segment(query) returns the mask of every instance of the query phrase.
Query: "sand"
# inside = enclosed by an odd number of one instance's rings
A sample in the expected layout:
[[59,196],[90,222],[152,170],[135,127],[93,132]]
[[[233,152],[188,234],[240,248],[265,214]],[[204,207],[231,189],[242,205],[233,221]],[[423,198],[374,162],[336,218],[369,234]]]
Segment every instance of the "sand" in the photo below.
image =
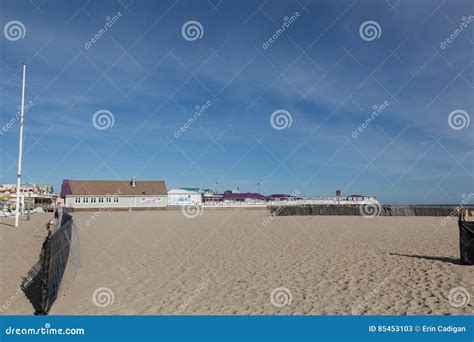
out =
[[[459,254],[457,221],[451,219],[443,228],[440,217],[378,217],[374,218],[321,216],[269,217],[265,210],[207,210],[200,216],[191,219],[184,217],[180,210],[133,212],[82,212],[72,214],[80,234],[81,265],[74,282],[61,292],[50,314],[123,315],[137,314],[152,315],[247,315],[293,315],[360,314],[381,315],[472,314],[474,301],[474,267],[458,265]],[[450,302],[450,289],[463,288],[471,295],[470,302],[462,307],[455,307],[459,297]],[[32,314],[30,309],[20,313]]]
[[[20,225],[18,229],[14,227],[15,218],[5,217],[0,217],[0,315],[5,314],[32,314],[34,311],[32,304],[23,291],[21,285],[23,280],[34,265],[39,261],[39,257],[42,245],[47,235],[46,225],[53,217],[53,213],[40,213],[36,214],[32,214],[30,221],[26,221],[26,216],[20,217]],[[29,289],[31,290],[39,284],[30,282]]]
[[[450,220],[444,228],[441,223],[444,218],[428,217],[269,217],[265,210],[205,210],[202,215],[192,219],[186,218],[178,209],[158,212],[127,212],[77,213],[73,215],[81,237],[81,267],[73,285],[59,297],[51,314],[203,314],[298,315],[345,314],[401,315],[412,314],[473,314],[473,299],[464,307],[450,306],[449,293],[451,289],[462,287],[470,294],[474,294],[474,268],[458,264],[458,230],[456,220]],[[270,296],[274,290],[273,304]]]

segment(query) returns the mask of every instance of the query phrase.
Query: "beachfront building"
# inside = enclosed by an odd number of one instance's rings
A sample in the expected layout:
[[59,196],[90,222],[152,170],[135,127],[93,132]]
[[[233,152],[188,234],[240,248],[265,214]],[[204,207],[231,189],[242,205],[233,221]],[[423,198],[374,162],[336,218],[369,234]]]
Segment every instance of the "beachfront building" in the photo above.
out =
[[166,208],[168,199],[165,182],[163,181],[142,181],[132,178],[131,181],[91,180],[64,180],[61,189],[61,196],[65,207],[77,210],[105,209],[112,210],[133,210],[162,209]]
[[223,201],[224,203],[235,204],[239,204],[243,203],[250,204],[265,204],[267,199],[266,196],[262,195],[258,193],[246,193],[234,192],[232,193],[227,193],[223,194]]
[[199,206],[202,205],[202,192],[197,188],[181,188],[177,189],[172,189],[168,191],[168,206],[180,206],[195,205]]
[[209,192],[203,193],[202,198],[203,204],[205,205],[212,206],[221,204],[223,199],[223,195],[222,194],[214,193],[211,191]]
[[19,191],[17,191],[17,184],[0,184],[0,209],[16,209],[16,197],[20,196],[20,208],[23,212],[29,209],[41,208],[46,211],[53,210],[56,206],[56,200],[58,196],[54,192],[53,186],[28,183],[24,183],[20,185]]

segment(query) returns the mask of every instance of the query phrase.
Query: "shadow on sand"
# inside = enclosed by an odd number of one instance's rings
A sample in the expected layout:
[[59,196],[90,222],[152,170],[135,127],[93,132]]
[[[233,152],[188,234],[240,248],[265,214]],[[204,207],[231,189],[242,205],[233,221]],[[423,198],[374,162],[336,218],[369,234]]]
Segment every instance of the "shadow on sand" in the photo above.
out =
[[438,261],[459,265],[461,264],[459,259],[451,258],[447,257],[429,256],[418,255],[410,254],[392,253],[388,253],[391,255],[402,256],[407,257],[416,258],[434,261]]
[[44,254],[44,250],[46,241],[43,243],[43,247],[39,256],[39,259],[33,267],[29,270],[27,275],[23,279],[21,286],[21,288],[33,307],[35,315],[41,314],[42,310],[42,274]]

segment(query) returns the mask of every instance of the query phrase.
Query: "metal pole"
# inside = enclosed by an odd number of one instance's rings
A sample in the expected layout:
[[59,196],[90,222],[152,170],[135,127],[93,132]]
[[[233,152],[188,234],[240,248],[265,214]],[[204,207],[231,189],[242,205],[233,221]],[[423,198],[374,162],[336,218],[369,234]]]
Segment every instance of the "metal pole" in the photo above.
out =
[[25,86],[26,69],[26,65],[24,62],[23,67],[22,94],[21,103],[20,126],[19,152],[18,161],[17,186],[16,195],[16,210],[15,223],[15,227],[18,227],[19,223],[19,217],[20,211],[19,213],[20,195],[19,197],[20,192],[21,174],[22,160],[23,138],[24,114],[24,108]]
[[27,219],[29,222],[30,218],[30,214],[31,198],[31,191],[28,192],[28,197],[27,212]]

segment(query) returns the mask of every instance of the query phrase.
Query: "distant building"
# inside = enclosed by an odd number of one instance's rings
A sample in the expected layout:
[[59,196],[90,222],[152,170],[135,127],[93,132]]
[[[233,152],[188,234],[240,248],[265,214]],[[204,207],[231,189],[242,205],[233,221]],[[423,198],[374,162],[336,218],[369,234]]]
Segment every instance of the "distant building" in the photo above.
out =
[[211,191],[209,192],[203,193],[202,198],[204,204],[206,204],[210,205],[222,203],[223,199],[223,195],[222,194],[214,193]]
[[179,206],[194,205],[198,205],[198,206],[202,205],[202,192],[197,188],[181,188],[179,189],[172,189],[168,191],[168,206]]
[[267,198],[265,196],[258,193],[241,193],[233,192],[235,193],[231,193],[223,194],[223,201],[228,203],[235,202],[241,202],[252,203],[265,202]]
[[75,210],[86,210],[103,208],[117,210],[135,210],[158,209],[167,207],[167,195],[166,186],[164,181],[141,181],[134,178],[130,181],[89,180],[64,180],[61,189],[61,196],[65,207],[72,208]]
[[48,185],[33,184],[29,183],[24,183],[19,186],[19,191],[17,192],[17,184],[0,184],[0,207],[12,209],[15,209],[16,205],[16,197],[20,196],[20,208],[23,212],[28,208],[33,209],[41,206],[45,210],[52,210],[56,205],[56,200],[57,196],[54,192],[53,187]]
[[268,201],[283,201],[294,200],[298,198],[294,195],[288,194],[272,194],[267,196],[266,196]]

